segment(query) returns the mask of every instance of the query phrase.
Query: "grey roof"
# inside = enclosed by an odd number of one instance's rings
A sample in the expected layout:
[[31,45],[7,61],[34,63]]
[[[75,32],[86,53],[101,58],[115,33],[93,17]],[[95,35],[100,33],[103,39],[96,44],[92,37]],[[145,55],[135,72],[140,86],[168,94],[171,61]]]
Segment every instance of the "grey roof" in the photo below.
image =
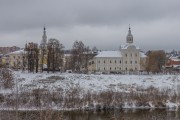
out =
[[101,51],[97,53],[99,54],[95,56],[95,58],[108,57],[116,57],[117,58],[122,57],[122,56],[120,51]]

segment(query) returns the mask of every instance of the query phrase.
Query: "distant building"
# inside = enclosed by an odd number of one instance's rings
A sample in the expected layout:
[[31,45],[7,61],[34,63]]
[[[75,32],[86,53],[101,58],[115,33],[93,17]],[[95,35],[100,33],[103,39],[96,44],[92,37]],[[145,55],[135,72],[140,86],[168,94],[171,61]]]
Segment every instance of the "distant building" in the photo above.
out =
[[3,57],[3,54],[0,54],[0,66],[2,66],[3,65],[2,61]]
[[19,69],[21,69],[23,64],[23,58],[25,57],[25,53],[23,49],[21,50],[15,51],[5,55],[3,59],[4,59],[3,64],[10,68]]
[[129,26],[128,36],[127,34],[126,41],[127,45],[121,45],[119,51],[99,51],[97,55],[91,60],[89,62],[89,68],[88,66],[89,71],[109,72],[124,72],[137,71],[141,71],[145,70],[146,60],[147,62],[147,56],[142,52],[141,52],[140,48],[134,45],[133,42],[133,36],[131,33],[131,29]]
[[173,70],[180,71],[180,57],[176,56],[177,57],[170,57],[167,62],[165,66],[166,70],[167,69]]
[[40,66],[39,66],[42,71],[44,71],[42,70],[47,68],[47,43],[48,45],[47,40],[46,30],[45,26],[44,26],[42,39],[40,45],[39,44],[40,53],[38,54],[40,54],[39,58],[39,62]]
[[11,52],[13,52],[21,49],[19,48],[21,47],[13,46],[11,47],[0,47],[0,53],[3,54],[7,54]]

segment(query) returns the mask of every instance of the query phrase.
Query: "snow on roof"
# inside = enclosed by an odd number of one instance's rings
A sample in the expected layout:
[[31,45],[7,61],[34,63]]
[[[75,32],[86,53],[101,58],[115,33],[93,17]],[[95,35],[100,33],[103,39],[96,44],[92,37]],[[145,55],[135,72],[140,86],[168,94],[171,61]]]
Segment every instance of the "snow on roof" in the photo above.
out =
[[99,54],[95,56],[96,58],[99,57],[122,57],[121,52],[119,51],[101,51],[97,53]]
[[173,67],[180,67],[180,65],[173,65]]
[[176,61],[180,61],[180,59],[177,57],[170,57],[171,60]]
[[143,57],[148,57],[144,54],[146,53],[140,52],[140,57],[145,58]]
[[16,51],[15,51],[8,54],[8,55],[19,54],[23,54],[24,53],[24,49]]
[[133,46],[137,49],[141,49],[137,46],[133,45],[121,45],[120,48],[122,49],[126,49],[130,46]]

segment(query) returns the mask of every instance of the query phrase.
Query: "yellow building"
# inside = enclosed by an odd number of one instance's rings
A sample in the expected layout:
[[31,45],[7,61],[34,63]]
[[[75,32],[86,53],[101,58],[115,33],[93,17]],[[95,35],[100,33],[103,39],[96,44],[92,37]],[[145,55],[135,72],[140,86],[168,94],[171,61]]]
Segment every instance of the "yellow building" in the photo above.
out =
[[19,69],[22,68],[23,64],[23,59],[25,55],[25,54],[24,50],[20,50],[12,52],[8,54],[7,54],[5,59],[4,60],[4,64],[5,62],[7,66],[8,65],[9,68]]
[[4,66],[8,66],[9,64],[9,55],[4,55],[6,56],[2,56],[1,61],[1,65]]

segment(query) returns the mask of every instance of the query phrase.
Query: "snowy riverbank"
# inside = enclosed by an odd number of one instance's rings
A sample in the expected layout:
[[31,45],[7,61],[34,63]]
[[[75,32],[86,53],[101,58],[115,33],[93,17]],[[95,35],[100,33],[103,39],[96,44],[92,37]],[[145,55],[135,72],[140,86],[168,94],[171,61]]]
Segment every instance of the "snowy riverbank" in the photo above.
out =
[[83,74],[57,73],[53,73],[49,74],[45,73],[31,73],[16,71],[12,73],[15,75],[14,83],[16,83],[12,89],[4,89],[2,86],[0,91],[1,99],[1,108],[9,108],[14,106],[17,104],[16,99],[18,99],[18,107],[21,109],[26,109],[45,108],[50,107],[54,109],[102,109],[125,108],[178,108],[180,100],[179,93],[179,87],[180,75],[105,75]]

